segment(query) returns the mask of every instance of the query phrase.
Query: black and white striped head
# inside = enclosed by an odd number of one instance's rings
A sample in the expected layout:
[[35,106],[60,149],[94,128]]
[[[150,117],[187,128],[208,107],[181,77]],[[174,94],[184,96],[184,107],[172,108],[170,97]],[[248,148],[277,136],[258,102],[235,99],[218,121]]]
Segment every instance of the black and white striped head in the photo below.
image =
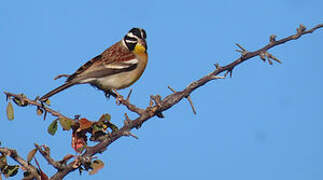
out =
[[146,33],[144,29],[138,28],[132,28],[126,35],[123,39],[124,42],[127,47],[130,51],[133,51],[137,49],[137,48],[142,49],[143,47],[145,51],[147,50],[146,37]]

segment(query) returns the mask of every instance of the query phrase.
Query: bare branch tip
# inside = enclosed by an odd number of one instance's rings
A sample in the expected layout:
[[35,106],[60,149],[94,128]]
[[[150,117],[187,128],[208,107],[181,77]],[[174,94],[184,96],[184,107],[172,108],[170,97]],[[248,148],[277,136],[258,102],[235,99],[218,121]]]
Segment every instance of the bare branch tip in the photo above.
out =
[[272,43],[276,42],[276,38],[277,36],[273,34],[270,36],[270,43]]
[[266,61],[266,57],[264,52],[260,52],[259,56],[261,59],[262,60],[265,62]]
[[68,74],[59,74],[61,75],[57,75],[54,79],[55,80],[59,79],[63,77],[66,77],[67,78],[71,76]]
[[128,115],[127,114],[126,112],[124,115],[125,116],[124,125],[127,126],[129,125],[131,121]]
[[241,44],[235,43],[235,45],[239,47],[242,51],[248,51],[240,45]]
[[198,114],[196,112],[196,110],[190,96],[187,96],[187,100],[189,101],[191,107],[194,114],[194,115]]
[[124,131],[123,134],[125,136],[130,136],[136,139],[139,139],[138,136],[135,135],[129,131]]
[[220,69],[222,67],[218,64],[220,63],[217,63],[213,65],[217,68],[215,69]]
[[169,88],[173,93],[177,93],[176,92],[172,87],[168,86],[168,90]]

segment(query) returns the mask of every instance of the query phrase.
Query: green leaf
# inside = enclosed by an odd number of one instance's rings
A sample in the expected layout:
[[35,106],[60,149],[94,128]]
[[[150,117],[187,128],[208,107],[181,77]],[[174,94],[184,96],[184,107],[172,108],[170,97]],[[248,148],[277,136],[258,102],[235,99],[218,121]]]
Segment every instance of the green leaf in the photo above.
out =
[[111,119],[111,115],[107,113],[105,114],[104,114],[100,117],[99,121],[104,121],[102,122],[108,121],[108,123]]
[[49,99],[48,99],[44,102],[49,106],[50,106],[51,103]]
[[[13,100],[14,103],[19,106],[24,107],[28,105],[28,102],[23,99],[19,99],[21,98],[14,97]],[[23,98],[26,97],[25,95],[21,94],[21,95]]]
[[103,127],[101,126],[97,123],[93,125],[92,128],[92,134],[95,134],[96,132],[103,131]]
[[63,118],[59,118],[60,125],[62,126],[63,130],[70,130],[73,123],[71,119]]
[[53,134],[54,136],[57,130],[58,125],[57,124],[57,119],[53,121],[49,126],[47,130],[49,134],[53,136]]
[[13,120],[14,118],[14,110],[11,102],[9,102],[7,106],[7,107],[6,111],[8,120]]
[[18,171],[19,167],[18,165],[12,165],[14,166],[9,165],[7,166],[3,169],[3,173],[5,176],[6,177],[12,177],[16,175]]
[[38,150],[36,148],[32,150],[28,153],[27,160],[27,162],[30,163],[30,162],[33,158]]
[[103,161],[99,160],[94,160],[91,164],[91,165],[92,170],[88,173],[91,175],[95,174],[101,169],[105,166],[104,165]]

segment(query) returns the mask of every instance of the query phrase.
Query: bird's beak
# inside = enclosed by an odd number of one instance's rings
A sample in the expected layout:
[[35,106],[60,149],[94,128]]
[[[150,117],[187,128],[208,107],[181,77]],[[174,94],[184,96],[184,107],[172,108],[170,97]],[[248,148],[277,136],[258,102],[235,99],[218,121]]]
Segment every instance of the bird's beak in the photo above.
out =
[[147,45],[146,40],[144,40],[140,39],[138,43],[144,47],[145,49],[146,52],[147,50]]

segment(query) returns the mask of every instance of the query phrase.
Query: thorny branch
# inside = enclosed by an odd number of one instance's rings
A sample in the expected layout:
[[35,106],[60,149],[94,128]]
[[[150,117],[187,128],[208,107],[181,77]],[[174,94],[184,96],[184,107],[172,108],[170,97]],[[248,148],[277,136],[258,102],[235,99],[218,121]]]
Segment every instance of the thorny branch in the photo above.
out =
[[42,156],[46,159],[48,163],[58,170],[64,169],[63,168],[63,164],[62,164],[59,162],[54,160],[50,155],[49,148],[44,145],[41,146],[37,144],[35,144],[36,149],[39,151]]
[[[176,104],[184,98],[189,98],[191,93],[198,88],[213,80],[220,79],[224,79],[228,73],[232,75],[233,69],[243,62],[256,56],[259,56],[263,61],[267,60],[269,64],[272,64],[272,60],[281,63],[281,61],[266,51],[272,48],[292,40],[295,40],[306,34],[311,33],[320,28],[323,28],[323,24],[320,24],[306,31],[306,26],[300,25],[296,33],[280,40],[276,40],[276,35],[271,35],[268,44],[258,50],[250,52],[238,44],[236,44],[240,49],[236,51],[241,52],[241,56],[231,63],[225,66],[216,65],[216,69],[212,72],[196,81],[191,83],[181,91],[176,91],[162,99],[161,99],[159,95],[155,96],[151,96],[151,102],[149,106],[144,109],[142,109],[129,102],[131,91],[125,100],[121,95],[117,94],[117,101],[121,104],[125,106],[131,111],[137,113],[139,117],[131,121],[127,115],[123,127],[113,133],[102,141],[95,145],[87,148],[85,152],[79,157],[84,158],[92,158],[94,155],[103,151],[112,143],[123,136],[132,136],[136,138],[137,137],[129,132],[134,128],[139,128],[144,122],[170,108]],[[63,167],[57,165],[56,162],[45,155],[48,162],[56,168],[60,170],[49,179],[56,180],[62,179],[69,173],[77,169],[77,167],[73,167],[73,162]],[[54,116],[68,118],[52,109],[42,105],[35,100],[31,100],[23,96],[7,92],[4,93],[9,97],[19,98],[22,101],[27,101],[29,105],[33,105],[38,107],[43,108]],[[222,77],[217,75],[224,72],[225,73]],[[4,148],[0,148],[0,152],[3,151]],[[194,112],[195,111],[194,107],[191,103]]]

